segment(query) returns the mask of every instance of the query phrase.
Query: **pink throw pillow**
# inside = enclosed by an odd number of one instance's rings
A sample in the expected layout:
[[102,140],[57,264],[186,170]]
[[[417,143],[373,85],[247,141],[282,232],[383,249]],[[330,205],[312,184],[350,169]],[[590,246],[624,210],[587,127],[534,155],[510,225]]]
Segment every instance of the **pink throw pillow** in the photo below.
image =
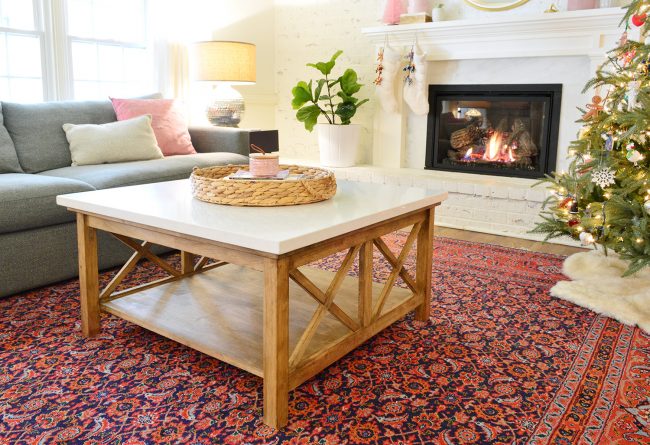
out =
[[122,121],[146,114],[152,115],[152,127],[158,144],[162,152],[166,156],[192,154],[197,153],[191,142],[186,122],[182,113],[176,105],[174,99],[122,99],[110,98],[118,120]]

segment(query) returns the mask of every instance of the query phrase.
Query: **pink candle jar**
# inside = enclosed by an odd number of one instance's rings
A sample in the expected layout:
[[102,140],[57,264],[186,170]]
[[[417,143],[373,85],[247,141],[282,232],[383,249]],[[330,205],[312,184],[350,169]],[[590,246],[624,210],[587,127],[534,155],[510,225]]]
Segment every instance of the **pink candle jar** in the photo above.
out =
[[251,175],[259,177],[269,177],[276,176],[279,171],[279,154],[255,153],[251,153],[249,156],[249,170]]

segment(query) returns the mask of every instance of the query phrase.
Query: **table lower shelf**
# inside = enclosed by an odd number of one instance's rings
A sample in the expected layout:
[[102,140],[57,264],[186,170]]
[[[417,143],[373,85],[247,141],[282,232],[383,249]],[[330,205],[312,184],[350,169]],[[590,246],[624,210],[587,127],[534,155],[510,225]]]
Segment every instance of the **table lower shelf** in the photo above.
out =
[[[248,268],[229,264],[224,266],[110,301],[102,304],[103,310],[258,376],[263,377],[263,306],[264,282],[262,273]],[[319,304],[302,289],[290,279],[289,340],[289,351],[292,351],[308,324]],[[352,333],[348,328],[331,315],[327,314],[313,338],[305,354],[306,361],[312,356],[331,346]],[[356,319],[359,287],[357,277],[346,277],[334,301],[352,318]],[[389,295],[383,313],[388,313],[413,297],[409,290],[395,287]],[[302,272],[321,289],[326,290],[333,277],[333,273],[316,269],[302,268]],[[383,284],[373,283],[373,302],[377,299]],[[400,319],[407,310],[398,313]]]

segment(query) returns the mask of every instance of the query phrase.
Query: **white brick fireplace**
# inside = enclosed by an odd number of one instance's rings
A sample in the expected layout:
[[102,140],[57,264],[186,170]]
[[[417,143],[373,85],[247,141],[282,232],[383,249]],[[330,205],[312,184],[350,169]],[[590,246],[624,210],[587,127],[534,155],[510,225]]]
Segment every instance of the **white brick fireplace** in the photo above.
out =
[[[402,26],[365,28],[362,33],[377,47],[383,45],[386,38],[391,46],[407,50],[415,40],[428,55],[429,84],[515,84],[558,83],[563,85],[558,146],[557,169],[561,170],[567,166],[567,147],[579,129],[577,107],[589,102],[592,93],[580,94],[583,86],[605,59],[605,52],[615,47],[622,30],[617,27],[623,14],[619,8],[600,9],[502,18],[497,14],[487,20],[466,20]],[[527,233],[533,226],[547,192],[542,189],[530,189],[535,180],[424,170],[426,144],[427,116],[414,116],[404,104],[398,113],[386,113],[378,107],[374,118],[373,141],[373,166],[337,170],[337,177],[366,181],[446,188],[450,193],[450,198],[440,210],[437,220],[440,225],[525,238],[536,238]]]

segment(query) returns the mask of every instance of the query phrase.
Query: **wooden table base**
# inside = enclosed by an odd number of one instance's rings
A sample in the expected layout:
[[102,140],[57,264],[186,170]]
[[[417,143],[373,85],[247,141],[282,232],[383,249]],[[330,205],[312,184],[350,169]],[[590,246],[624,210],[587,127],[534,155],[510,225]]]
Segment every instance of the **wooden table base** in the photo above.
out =
[[[275,255],[208,241],[183,234],[171,232],[96,215],[77,213],[82,331],[88,338],[100,333],[100,309],[259,376],[264,379],[264,423],[278,429],[287,424],[289,392],[414,309],[417,320],[426,321],[429,317],[434,206],[349,233],[284,255]],[[96,229],[109,232],[135,252],[103,290],[99,290]],[[144,257],[167,272],[169,277],[126,290],[116,291],[122,281]],[[347,252],[337,273],[331,273],[305,268],[306,264],[343,250]],[[152,242],[181,250],[181,268],[177,269],[150,251]],[[393,267],[385,283],[375,283],[372,278],[374,247]],[[406,227],[412,227],[403,248],[396,257],[380,237]],[[409,251],[417,244],[416,274],[414,278],[404,267]],[[359,263],[359,278],[350,277],[348,273],[357,258]],[[394,287],[398,277],[403,280],[408,289]]]

